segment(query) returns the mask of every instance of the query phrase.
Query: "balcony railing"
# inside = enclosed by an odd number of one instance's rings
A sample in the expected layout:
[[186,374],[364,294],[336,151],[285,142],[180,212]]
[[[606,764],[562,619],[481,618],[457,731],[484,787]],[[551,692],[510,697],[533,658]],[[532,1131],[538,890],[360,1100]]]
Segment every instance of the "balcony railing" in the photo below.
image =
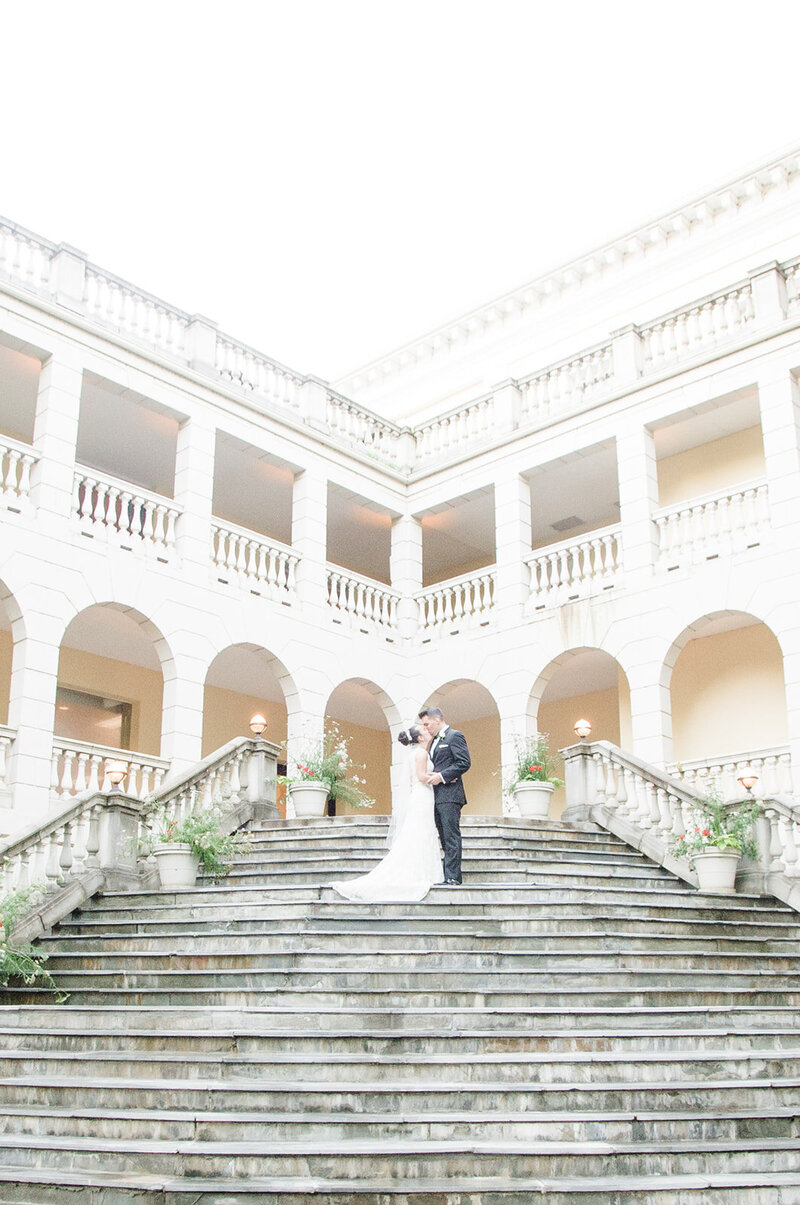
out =
[[376,415],[339,394],[328,391],[326,397],[326,422],[330,430],[344,440],[366,452],[377,460],[396,467],[400,467],[403,457],[403,430],[396,425]]
[[610,342],[582,353],[578,356],[558,363],[521,380],[521,422],[539,423],[558,413],[583,405],[607,392],[613,383],[614,373],[613,349]]
[[142,797],[157,791],[169,768],[169,762],[159,758],[140,753],[54,737],[51,776],[51,794],[60,799],[90,793],[107,793],[113,789],[107,774],[111,762],[122,762],[127,766],[126,793]]
[[530,570],[530,591],[528,607],[533,610],[550,605],[555,605],[585,597],[613,588],[621,571],[621,526],[613,525],[586,534],[582,536],[538,549],[525,558]]
[[31,480],[31,470],[38,458],[31,447],[4,436],[0,440],[0,495],[9,509],[21,509],[29,497]]
[[668,766],[668,774],[685,783],[690,790],[702,793],[709,789],[716,789],[725,799],[740,795],[743,789],[736,777],[747,767],[751,767],[759,777],[757,788],[758,795],[772,797],[776,795],[794,796],[793,770],[788,746],[778,746],[771,748],[730,754],[709,758],[684,761]]
[[656,371],[740,335],[755,317],[751,283],[747,281],[699,300],[672,312],[640,328],[645,371]]
[[181,512],[171,499],[138,488],[132,484],[79,466],[74,475],[73,513],[83,529],[94,538],[112,539],[121,546],[142,549],[164,558],[174,550],[176,521]]
[[768,524],[768,496],[766,480],[760,479],[723,492],[710,493],[676,506],[661,509],[653,515],[658,530],[660,564],[669,568],[680,563],[700,561],[758,545]]
[[490,623],[495,605],[496,581],[496,566],[490,567],[429,587],[417,596],[419,607],[419,626],[424,633],[485,626]]
[[290,603],[295,597],[296,573],[299,557],[291,548],[276,541],[269,540],[246,529],[227,524],[213,523],[211,557],[217,572],[226,582],[235,577],[238,583],[278,601]]
[[391,631],[396,628],[399,597],[397,592],[370,579],[329,564],[327,571],[327,604],[336,622],[348,622],[349,626],[371,630]]

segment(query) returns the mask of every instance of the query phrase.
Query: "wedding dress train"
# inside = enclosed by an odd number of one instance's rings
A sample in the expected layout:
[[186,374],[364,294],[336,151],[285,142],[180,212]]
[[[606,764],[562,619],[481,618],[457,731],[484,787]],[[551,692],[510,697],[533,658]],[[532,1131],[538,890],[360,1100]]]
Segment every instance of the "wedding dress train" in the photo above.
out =
[[434,819],[434,800],[432,788],[417,780],[413,760],[409,758],[410,768],[408,790],[400,809],[394,840],[388,853],[369,873],[351,880],[333,882],[328,885],[350,901],[366,903],[393,902],[417,902],[423,899],[432,885],[443,882],[443,869],[438,837]]

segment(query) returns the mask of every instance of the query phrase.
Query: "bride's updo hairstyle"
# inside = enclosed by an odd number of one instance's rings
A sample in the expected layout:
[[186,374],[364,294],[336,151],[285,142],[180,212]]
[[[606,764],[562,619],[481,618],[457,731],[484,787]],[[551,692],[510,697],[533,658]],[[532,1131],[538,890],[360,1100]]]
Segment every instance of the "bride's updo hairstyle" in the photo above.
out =
[[407,729],[401,730],[397,738],[400,743],[405,746],[409,746],[418,743],[422,735],[422,730],[416,726],[412,726]]

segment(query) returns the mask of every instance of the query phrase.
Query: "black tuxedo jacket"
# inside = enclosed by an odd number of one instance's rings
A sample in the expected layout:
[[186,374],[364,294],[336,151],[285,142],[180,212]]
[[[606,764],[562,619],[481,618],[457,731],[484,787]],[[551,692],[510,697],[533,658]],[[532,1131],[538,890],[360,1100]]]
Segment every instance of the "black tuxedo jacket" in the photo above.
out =
[[443,783],[433,787],[435,803],[455,803],[463,805],[467,802],[461,777],[469,770],[471,762],[464,734],[448,726],[441,734],[432,754],[433,769],[442,775]]

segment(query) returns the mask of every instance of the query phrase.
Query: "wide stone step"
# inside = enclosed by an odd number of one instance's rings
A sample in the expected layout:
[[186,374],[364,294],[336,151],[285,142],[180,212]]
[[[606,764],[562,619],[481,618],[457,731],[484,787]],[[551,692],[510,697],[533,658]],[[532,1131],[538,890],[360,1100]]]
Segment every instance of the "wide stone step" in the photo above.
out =
[[655,1199],[659,1205],[800,1205],[798,1173],[752,1170],[748,1173],[708,1172],[701,1174],[628,1176],[593,1174],[586,1177],[543,1177],[510,1179],[461,1175],[444,1180],[417,1176],[407,1180],[396,1177],[337,1180],[329,1177],[265,1177],[230,1180],[210,1177],[194,1177],[190,1183],[173,1177],[90,1170],[77,1173],[67,1170],[0,1166],[0,1180],[7,1205],[64,1205],[64,1192],[83,1192],[83,1201],[105,1205],[255,1205],[321,1205],[427,1205],[518,1205],[526,1205],[543,1198],[551,1205],[651,1205]]
[[[610,846],[579,847],[568,844],[544,843],[540,844],[516,842],[495,843],[483,842],[464,846],[462,858],[464,865],[489,864],[503,871],[519,862],[539,860],[549,862],[562,861],[574,864],[608,862],[621,865],[639,865],[654,868],[655,864],[633,849]],[[366,839],[356,842],[342,838],[322,845],[299,842],[294,845],[279,845],[250,840],[245,847],[237,852],[236,862],[258,862],[267,867],[293,861],[300,863],[317,862],[326,865],[348,859],[379,861],[387,852],[387,846],[378,840]]]
[[482,1141],[663,1143],[696,1139],[732,1142],[754,1138],[799,1138],[800,1120],[794,1107],[771,1106],[767,1109],[714,1110],[698,1121],[696,1113],[684,1111],[565,1111],[481,1112],[476,1109],[445,1111],[426,1110],[397,1116],[390,1113],[296,1112],[241,1112],[107,1109],[82,1107],[14,1106],[0,1106],[0,1130],[7,1135],[16,1134],[92,1137],[108,1140],[202,1141],[215,1143],[280,1141],[297,1142],[401,1141],[469,1139],[479,1135]]
[[[238,951],[212,952],[194,945],[165,951],[136,948],[124,952],[94,950],[63,952],[56,942],[51,942],[48,969],[55,978],[74,972],[97,972],[99,976],[122,970],[130,982],[135,972],[154,976],[179,972],[245,972],[250,976],[265,974],[270,985],[276,972],[290,973],[292,977],[320,972],[340,984],[343,975],[359,974],[371,985],[382,975],[392,975],[399,986],[417,986],[416,975],[442,971],[439,981],[449,983],[454,974],[467,986],[484,984],[483,972],[491,972],[502,984],[520,973],[528,977],[537,972],[535,982],[549,983],[553,976],[577,972],[593,974],[601,984],[611,971],[636,971],[638,976],[661,972],[666,976],[681,971],[701,976],[704,983],[714,984],[709,977],[725,971],[751,973],[753,964],[752,952],[733,953],[710,950],[691,951],[667,950],[650,952],[588,947],[571,951],[556,947],[545,951],[452,951],[445,949],[352,950],[345,955],[335,947],[326,950],[308,943],[293,951]],[[800,987],[800,974],[797,957],[769,953],[760,957],[757,973],[761,983],[765,977]]]
[[[98,1004],[78,1005],[73,996],[68,1004],[55,1005],[42,996],[34,1006],[0,1005],[0,1027],[24,1030],[32,1025],[68,1032],[97,1025],[113,1030],[119,1024],[127,1031],[157,1030],[169,1034],[177,1027],[189,1026],[195,1031],[211,1030],[228,1037],[233,1045],[239,1033],[302,1029],[313,1034],[351,1028],[359,1031],[378,1028],[388,1033],[439,1033],[443,1022],[442,1010],[425,1003],[418,1007],[372,1008],[356,1004],[335,1005],[322,1001],[305,1010],[288,1005],[230,1006],[125,1005],[110,1015],[106,1007]],[[454,1035],[464,1032],[508,1033],[555,1030],[579,1036],[590,1033],[627,1031],[631,1026],[680,1032],[693,1028],[726,1032],[757,1031],[763,1027],[790,1032],[798,1023],[795,1007],[749,1003],[714,1005],[704,998],[698,1004],[635,1006],[598,1007],[583,997],[573,1008],[559,1001],[546,1008],[532,1010],[527,1000],[518,1009],[476,1005],[450,1010],[443,1019]]]
[[582,954],[642,952],[653,956],[720,953],[746,957],[783,955],[796,959],[797,940],[763,939],[736,935],[711,933],[696,937],[679,934],[656,934],[644,935],[608,930],[598,939],[586,925],[577,933],[508,934],[498,933],[451,932],[446,929],[406,930],[365,929],[355,932],[346,929],[300,928],[293,932],[282,926],[280,932],[253,926],[248,932],[198,927],[189,923],[160,934],[144,926],[142,932],[63,932],[59,926],[58,938],[41,938],[39,945],[46,951],[72,957],[102,953],[158,952],[212,954],[323,954],[327,952],[391,954],[400,951],[410,955],[460,952],[465,957],[510,957],[547,952]]
[[795,1138],[672,1141],[661,1143],[484,1142],[473,1138],[446,1142],[415,1140],[386,1143],[376,1140],[342,1142],[161,1142],[154,1140],[105,1140],[94,1138],[0,1134],[0,1155],[7,1166],[154,1172],[159,1175],[178,1173],[185,1178],[223,1175],[231,1178],[263,1176],[383,1177],[460,1176],[466,1164],[474,1175],[510,1177],[588,1175],[601,1160],[605,1175],[658,1174],[701,1174],[719,1169],[721,1159],[729,1172],[749,1172],[753,1170],[797,1172],[798,1144]]
[[474,1111],[502,1115],[525,1111],[580,1113],[588,1111],[677,1112],[694,1111],[700,1120],[718,1110],[748,1109],[768,1115],[771,1108],[796,1109],[800,1079],[751,1076],[743,1080],[713,1078],[668,1079],[654,1075],[635,1082],[560,1079],[519,1083],[490,1080],[453,1082],[401,1079],[394,1076],[356,1082],[277,1081],[255,1076],[249,1079],[208,1079],[101,1076],[94,1070],[90,1077],[36,1074],[0,1078],[4,1106],[143,1110],[163,1109],[167,1099],[179,1110],[227,1112],[300,1112],[310,1116],[321,1112],[359,1115],[365,1112],[399,1118],[415,1112]]
[[696,1051],[800,1049],[800,1018],[795,1019],[793,1028],[722,1028],[682,1029],[642,1028],[570,1031],[541,1028],[508,1032],[488,1030],[390,1030],[366,1027],[363,1017],[361,1026],[338,1030],[280,1029],[220,1031],[172,1028],[168,1031],[100,1028],[32,1028],[19,1026],[0,1028],[0,1044],[7,1050],[21,1051],[84,1052],[188,1052],[206,1054],[284,1053],[289,1050],[324,1061],[329,1053],[375,1053],[395,1056],[476,1052],[486,1054],[530,1052],[572,1054],[581,1058],[604,1052],[619,1054],[665,1050],[692,1053]]
[[327,1051],[322,1061],[318,1051],[231,1054],[184,1052],[28,1051],[23,1048],[0,1050],[0,1078],[41,1075],[118,1077],[149,1075],[169,1081],[178,1078],[233,1080],[255,1078],[272,1082],[358,1084],[390,1078],[395,1082],[422,1082],[429,1085],[486,1082],[499,1083],[606,1082],[641,1083],[651,1078],[714,1079],[759,1077],[800,1079],[800,1048],[786,1047],[777,1052],[741,1050],[608,1052],[587,1050],[578,1060],[572,1052],[457,1053],[407,1052],[400,1055]]

